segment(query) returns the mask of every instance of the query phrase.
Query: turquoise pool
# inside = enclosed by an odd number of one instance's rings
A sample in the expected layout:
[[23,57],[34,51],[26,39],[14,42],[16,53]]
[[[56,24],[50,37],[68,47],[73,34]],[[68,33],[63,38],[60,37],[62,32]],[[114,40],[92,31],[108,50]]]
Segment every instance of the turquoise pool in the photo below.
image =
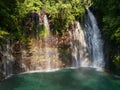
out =
[[96,69],[86,68],[81,68],[77,69],[64,69],[53,72],[42,72],[30,73],[15,75],[12,77],[7,79],[0,84],[0,90],[120,90],[120,79],[118,78],[113,77],[109,75],[104,72],[100,72],[95,70]]

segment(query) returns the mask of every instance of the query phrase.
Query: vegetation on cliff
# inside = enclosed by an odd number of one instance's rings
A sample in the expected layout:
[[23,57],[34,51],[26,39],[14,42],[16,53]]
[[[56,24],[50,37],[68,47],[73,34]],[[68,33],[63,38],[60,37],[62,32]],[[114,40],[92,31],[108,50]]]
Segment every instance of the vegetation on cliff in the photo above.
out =
[[48,17],[52,24],[52,28],[53,28],[55,33],[58,34],[60,34],[65,31],[68,26],[73,20],[77,19],[81,19],[85,12],[85,10],[84,6],[91,2],[85,2],[82,0],[11,0],[0,0],[0,20],[1,18],[0,27],[0,39],[3,38],[4,35],[8,35],[9,33],[10,38],[17,39],[23,39],[23,35],[22,33],[24,32],[23,27],[23,20],[30,12],[34,11],[38,13],[42,11],[47,14]]

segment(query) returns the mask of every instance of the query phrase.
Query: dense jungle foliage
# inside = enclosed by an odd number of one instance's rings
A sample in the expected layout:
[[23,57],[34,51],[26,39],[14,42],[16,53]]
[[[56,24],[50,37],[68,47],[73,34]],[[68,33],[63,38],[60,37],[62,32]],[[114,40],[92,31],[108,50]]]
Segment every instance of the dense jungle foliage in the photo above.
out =
[[85,2],[82,0],[4,0],[0,0],[0,33],[0,38],[3,38],[4,35],[8,35],[8,33],[10,37],[16,39],[23,39],[22,32],[23,34],[23,30],[22,23],[23,20],[27,15],[29,13],[32,11],[39,12],[44,11],[47,15],[50,21],[51,19],[54,24],[53,23],[53,27],[55,32],[57,33],[61,33],[66,30],[66,29],[70,23],[76,19],[80,19],[84,14],[85,13],[85,9],[84,6],[91,2]]

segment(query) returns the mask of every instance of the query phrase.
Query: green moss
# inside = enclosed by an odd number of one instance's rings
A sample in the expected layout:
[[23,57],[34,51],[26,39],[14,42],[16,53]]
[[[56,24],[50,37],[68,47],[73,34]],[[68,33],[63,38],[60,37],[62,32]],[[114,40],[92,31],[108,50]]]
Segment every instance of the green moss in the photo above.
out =
[[49,28],[44,26],[43,23],[42,25],[38,25],[36,29],[37,29],[38,33],[38,36],[41,37],[45,37],[49,36],[50,32],[49,33]]
[[0,30],[0,38],[5,38],[3,37],[9,34],[9,33],[4,30],[1,30],[1,27]]

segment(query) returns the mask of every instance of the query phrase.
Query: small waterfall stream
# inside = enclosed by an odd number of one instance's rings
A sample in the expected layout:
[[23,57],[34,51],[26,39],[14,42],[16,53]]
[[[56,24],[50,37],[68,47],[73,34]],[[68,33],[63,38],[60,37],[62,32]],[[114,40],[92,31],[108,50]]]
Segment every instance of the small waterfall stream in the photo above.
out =
[[13,65],[12,67],[13,57],[11,51],[11,45],[10,41],[7,41],[5,46],[3,48],[3,53],[2,51],[3,55],[2,57],[3,63],[4,75],[7,77],[11,76],[13,73]]
[[44,37],[45,39],[45,50],[46,62],[47,62],[46,65],[46,70],[50,70],[51,68],[51,60],[50,55],[49,44],[49,40],[50,36],[49,38],[50,34],[50,30],[47,17],[48,16],[44,15],[44,19],[45,33]]

